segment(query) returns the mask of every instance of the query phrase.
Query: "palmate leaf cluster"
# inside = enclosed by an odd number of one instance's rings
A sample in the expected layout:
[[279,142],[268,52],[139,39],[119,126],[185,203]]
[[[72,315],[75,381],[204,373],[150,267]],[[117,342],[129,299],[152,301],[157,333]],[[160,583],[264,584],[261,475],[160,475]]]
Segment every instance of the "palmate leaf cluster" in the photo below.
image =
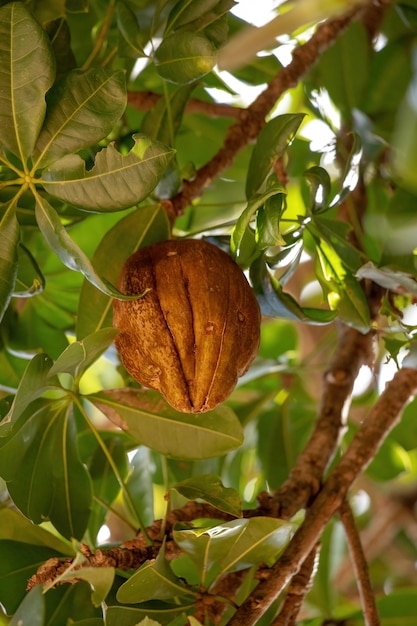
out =
[[[223,145],[234,119],[217,116],[213,93],[240,103],[233,82],[216,70],[217,50],[246,24],[232,13],[232,0],[190,0],[150,2],[69,0],[56,2],[0,2],[0,474],[3,497],[0,506],[0,604],[14,625],[29,619],[32,626],[78,623],[86,626],[147,624],[198,625],[193,613],[226,574],[249,570],[235,603],[240,604],[255,586],[258,565],[271,566],[294,535],[299,519],[290,522],[264,517],[242,518],[242,508],[256,507],[256,494],[263,489],[276,489],[284,482],[309,436],[317,410],[298,322],[321,327],[332,340],[335,320],[366,334],[373,326],[365,286],[372,281],[386,292],[381,312],[387,320],[383,348],[395,361],[413,342],[414,325],[402,322],[401,311],[416,297],[415,234],[415,143],[409,140],[415,127],[413,45],[417,24],[417,3],[395,2],[387,9],[380,42],[372,48],[363,22],[353,22],[292,91],[288,108],[273,111],[254,142],[229,159],[232,164],[173,222],[175,236],[204,236],[228,250],[249,277],[265,317],[259,356],[229,401],[203,417],[174,412],[156,393],[140,389],[121,367],[113,347],[112,297],[123,298],[116,284],[123,261],[138,248],[170,237],[172,226],[163,207]],[[74,558],[74,565],[82,563],[81,541],[95,550],[102,525],[116,526],[126,540],[172,509],[188,501],[211,504],[219,518],[175,525],[172,537],[183,555],[171,562],[162,547],[157,557],[133,573],[83,567],[78,584],[26,591],[27,581],[48,558]],[[406,473],[415,480],[417,440],[413,402],[367,471],[376,482],[393,480]],[[331,547],[339,531],[336,523],[325,534],[318,577],[311,595],[311,614],[303,623],[316,624],[315,615],[348,617],[354,625],[362,623],[358,604],[336,594],[331,576],[339,561]],[[265,88],[282,67],[275,55],[266,53],[233,73],[247,89]],[[380,601],[381,615],[417,619],[413,591],[406,589]],[[311,149],[304,130],[313,119],[334,136],[325,154]],[[366,182],[368,203],[360,220],[353,217],[351,194],[359,179]],[[157,102],[145,112],[127,104],[129,91],[157,94]],[[316,289],[312,298],[293,287],[297,276]],[[220,596],[225,609],[221,624],[227,624],[237,605]],[[381,586],[391,573],[385,563],[378,563]],[[327,96],[339,113],[335,122],[323,103]],[[365,406],[376,394],[373,389],[359,401]],[[357,427],[351,423],[341,450]],[[200,112],[192,112],[193,98],[201,104]],[[72,568],[61,581],[74,579]],[[341,206],[348,219],[339,220]]]

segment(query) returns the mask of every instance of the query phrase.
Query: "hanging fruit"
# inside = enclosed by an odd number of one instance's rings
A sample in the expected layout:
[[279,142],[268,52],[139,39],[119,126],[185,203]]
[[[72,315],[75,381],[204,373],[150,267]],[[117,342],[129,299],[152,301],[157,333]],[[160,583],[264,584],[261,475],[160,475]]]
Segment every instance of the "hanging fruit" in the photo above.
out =
[[210,410],[228,398],[235,386],[239,377],[245,373],[258,351],[260,332],[260,310],[255,296],[242,271],[229,255],[216,246],[204,240],[166,240],[141,249],[132,255],[123,266],[118,285],[124,293],[131,295],[149,290],[143,297],[132,301],[114,300],[114,326],[121,330],[115,342],[124,367],[142,385],[160,391],[172,407],[179,411],[197,413]]

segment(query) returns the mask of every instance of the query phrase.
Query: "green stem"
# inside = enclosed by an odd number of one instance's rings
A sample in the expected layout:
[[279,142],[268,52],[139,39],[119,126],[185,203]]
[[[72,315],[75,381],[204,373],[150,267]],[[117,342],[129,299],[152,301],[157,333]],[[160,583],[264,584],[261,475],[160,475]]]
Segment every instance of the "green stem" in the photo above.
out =
[[94,60],[98,55],[102,47],[108,32],[115,7],[116,0],[110,0],[102,25],[97,37],[93,48],[89,56],[80,69],[84,71],[89,68]]
[[170,145],[174,147],[175,137],[173,123],[172,115],[172,111],[170,97],[167,86],[166,82],[162,81],[164,93],[164,97],[167,111],[168,129],[169,129]]
[[140,530],[144,536],[148,545],[152,544],[145,527],[136,508],[132,498],[116,465],[107,447],[93,423],[87,414],[78,396],[74,396],[74,402],[79,409],[87,424],[97,441],[119,484],[125,499],[132,512],[135,516]]
[[115,508],[110,505],[103,500],[94,494],[93,498],[97,503],[111,513],[116,517],[124,524],[128,526],[132,531],[136,532],[137,528]]

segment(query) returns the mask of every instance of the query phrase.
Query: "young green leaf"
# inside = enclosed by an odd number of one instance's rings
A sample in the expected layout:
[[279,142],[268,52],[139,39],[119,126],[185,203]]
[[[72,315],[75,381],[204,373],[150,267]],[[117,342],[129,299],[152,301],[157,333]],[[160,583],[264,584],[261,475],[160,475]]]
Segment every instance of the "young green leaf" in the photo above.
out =
[[235,489],[224,487],[220,479],[214,475],[208,474],[203,476],[188,479],[174,485],[171,488],[190,500],[195,500],[200,499],[210,504],[219,510],[239,518],[241,514],[241,500],[239,494]]
[[284,114],[274,118],[265,124],[260,133],[252,153],[247,174],[246,183],[246,196],[249,201],[257,195],[264,191],[264,184],[271,172],[273,165],[278,158],[283,155],[289,143],[298,129],[304,117],[304,114]]
[[141,135],[134,135],[135,144],[127,155],[123,155],[111,144],[96,155],[94,167],[87,172],[85,162],[78,155],[69,155],[53,163],[44,173],[41,182],[48,193],[85,211],[100,212],[124,210],[137,204],[148,196],[158,183],[174,153],[172,149]]
[[27,366],[23,375],[18,389],[9,412],[4,418],[0,425],[0,437],[8,435],[12,426],[20,417],[30,403],[44,394],[47,390],[59,387],[59,382],[57,378],[51,376],[50,371],[53,361],[45,354],[37,354],[31,360]]
[[285,189],[278,183],[270,187],[264,192],[251,198],[248,202],[248,204],[240,216],[232,232],[231,239],[231,250],[238,263],[242,252],[241,247],[245,233],[259,208],[263,206],[268,199],[279,194],[285,194]]
[[55,74],[55,65],[48,37],[44,31],[21,2],[11,2],[0,8],[0,40],[2,44],[0,50],[0,73],[2,77],[2,87],[0,91],[0,141],[24,162],[31,154],[44,119],[46,109],[45,94],[52,85]]
[[217,52],[213,45],[204,35],[186,31],[172,34],[163,40],[156,52],[154,58],[156,69],[161,77],[170,82],[181,84],[188,84],[202,77],[213,69],[216,62]]
[[343,264],[337,253],[329,246],[325,240],[319,240],[316,250],[323,274],[322,286],[327,294],[327,298],[331,309],[336,311],[340,320],[363,333],[369,332],[370,327],[370,313],[368,304],[363,291],[357,280],[353,275]]
[[14,208],[10,206],[8,207],[0,220],[0,322],[3,317],[9,303],[14,287],[18,269],[18,246],[20,234],[19,226]]
[[110,390],[87,396],[111,421],[126,431],[139,443],[172,458],[189,459],[187,460],[208,458],[222,455],[240,446],[243,440],[243,432],[237,417],[225,404],[200,416],[177,412],[168,405],[157,392],[142,392],[126,388]]
[[67,154],[73,153],[97,143],[109,134],[123,113],[126,105],[126,94],[125,77],[122,71],[112,72],[103,68],[93,67],[86,71],[74,70],[67,74],[57,85],[53,87],[48,95],[48,107],[44,124],[36,143],[33,161],[36,169],[43,168]]
[[94,286],[108,296],[124,299],[132,299],[132,297],[123,294],[107,280],[99,276],[86,255],[69,236],[57,213],[44,197],[39,195],[37,199],[36,210],[36,217],[38,224],[40,230],[51,248],[63,262],[65,266],[72,270],[81,272]]
[[264,249],[270,246],[276,246],[285,244],[281,234],[280,224],[282,212],[283,198],[283,194],[279,194],[268,199],[263,206],[259,208],[256,218],[256,226],[255,237],[259,249]]
[[55,362],[50,371],[50,375],[65,372],[70,374],[77,380],[84,372],[109,346],[118,332],[115,328],[103,328],[81,340],[71,343]]

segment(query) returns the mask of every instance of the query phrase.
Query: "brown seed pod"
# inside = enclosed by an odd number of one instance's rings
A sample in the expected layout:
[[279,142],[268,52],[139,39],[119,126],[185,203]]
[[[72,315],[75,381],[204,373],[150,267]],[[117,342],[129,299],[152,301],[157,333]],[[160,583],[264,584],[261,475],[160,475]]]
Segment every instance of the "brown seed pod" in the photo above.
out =
[[260,310],[253,292],[240,268],[227,254],[214,245],[204,240],[167,240],[141,249],[128,259],[122,269],[118,285],[120,290],[129,295],[138,294],[150,289],[142,298],[131,301],[114,300],[114,326],[121,330],[115,342],[122,361],[128,372],[143,385],[160,391],[172,407],[179,411],[197,413],[210,410],[228,397],[236,385],[238,377],[245,373],[258,350],[260,333]]

